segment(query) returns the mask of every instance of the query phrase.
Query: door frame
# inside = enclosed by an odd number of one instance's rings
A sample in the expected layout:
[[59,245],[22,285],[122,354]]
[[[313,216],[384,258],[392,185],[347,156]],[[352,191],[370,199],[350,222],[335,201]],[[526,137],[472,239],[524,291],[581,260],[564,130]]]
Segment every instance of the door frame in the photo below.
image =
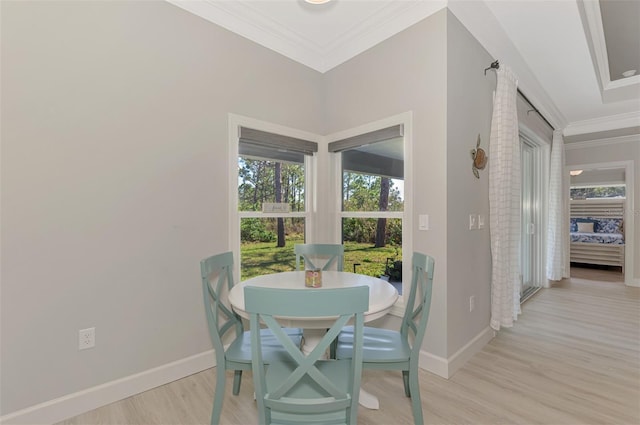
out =
[[530,144],[534,145],[534,162],[533,166],[534,176],[534,199],[537,201],[538,205],[534,212],[534,235],[535,239],[534,248],[534,263],[532,267],[532,286],[540,288],[549,286],[546,277],[546,255],[548,211],[548,190],[550,155],[551,146],[549,142],[544,140],[532,130],[521,124],[519,127],[519,140],[522,144],[522,138],[526,139]]
[[[624,217],[625,239],[625,255],[624,282],[626,286],[640,286],[640,280],[635,280],[634,277],[635,272],[634,267],[634,255],[635,249],[634,245],[635,235],[634,210],[634,183],[635,179],[634,174],[634,169],[635,165],[634,160],[628,160],[624,161],[618,161],[595,163],[589,163],[565,165],[565,185],[564,192],[567,200],[570,199],[570,176],[569,171],[575,169],[581,169],[586,170],[600,168],[623,168],[625,171],[625,210]],[[567,246],[567,260],[569,257],[570,246]],[[569,209],[565,212],[569,217]]]

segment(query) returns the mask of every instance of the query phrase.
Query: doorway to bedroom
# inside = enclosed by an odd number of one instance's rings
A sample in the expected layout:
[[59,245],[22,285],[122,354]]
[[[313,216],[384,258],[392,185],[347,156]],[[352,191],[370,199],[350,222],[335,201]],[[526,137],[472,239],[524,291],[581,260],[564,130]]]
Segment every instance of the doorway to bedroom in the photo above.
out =
[[630,266],[632,270],[633,234],[633,218],[629,219],[629,196],[633,194],[629,187],[629,167],[619,163],[584,166],[572,166],[569,172],[570,251],[571,275],[601,281],[624,282]]
[[619,281],[624,281],[624,254],[625,246],[624,223],[624,214],[626,198],[626,188],[624,174],[624,169],[592,169],[588,170],[570,170],[571,181],[570,194],[570,259],[574,272],[584,274],[590,270],[595,271],[608,271],[612,278],[617,277]]

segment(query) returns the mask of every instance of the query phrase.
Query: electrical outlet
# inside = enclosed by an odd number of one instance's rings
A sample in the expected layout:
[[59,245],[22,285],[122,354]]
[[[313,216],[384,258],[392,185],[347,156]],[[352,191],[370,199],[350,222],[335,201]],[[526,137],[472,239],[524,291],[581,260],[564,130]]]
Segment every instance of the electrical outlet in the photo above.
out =
[[470,312],[474,311],[475,307],[475,296],[471,295],[469,299],[469,310]]
[[485,226],[485,215],[483,214],[479,214],[478,217],[478,229],[483,229]]
[[79,341],[78,346],[79,350],[82,350],[95,347],[95,327],[84,329],[79,330]]

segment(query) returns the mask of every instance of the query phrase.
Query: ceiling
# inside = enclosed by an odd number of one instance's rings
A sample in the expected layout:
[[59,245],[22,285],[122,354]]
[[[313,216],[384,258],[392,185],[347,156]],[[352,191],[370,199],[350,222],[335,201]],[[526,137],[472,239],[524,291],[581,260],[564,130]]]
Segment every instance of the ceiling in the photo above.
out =
[[[445,7],[449,8],[494,58],[511,67],[519,79],[519,87],[539,110],[556,128],[564,130],[566,144],[597,139],[637,140],[640,131],[640,0],[609,0],[601,6],[597,0],[378,0],[333,0],[323,5],[313,5],[299,0],[166,0],[174,4],[318,71],[325,72]],[[620,72],[635,68],[638,74],[624,79]]]

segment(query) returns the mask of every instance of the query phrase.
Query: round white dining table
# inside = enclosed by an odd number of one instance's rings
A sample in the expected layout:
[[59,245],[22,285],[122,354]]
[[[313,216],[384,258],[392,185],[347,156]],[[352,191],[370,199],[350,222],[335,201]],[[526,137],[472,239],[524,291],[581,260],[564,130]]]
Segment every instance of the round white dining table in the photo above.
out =
[[[322,286],[316,289],[342,288],[357,286],[369,286],[369,308],[364,314],[364,321],[368,322],[382,317],[388,313],[398,298],[398,293],[394,286],[382,279],[355,273],[334,271],[322,271]],[[244,296],[244,287],[249,285],[283,289],[302,290],[310,290],[305,285],[305,271],[291,271],[253,277],[235,285],[229,293],[228,300],[233,309],[239,316],[248,319],[250,315],[245,311]],[[325,333],[327,328],[331,327],[333,320],[325,318],[302,318],[288,317],[277,320],[284,326],[303,328],[304,343],[300,350],[307,354],[315,347]],[[360,396],[360,404],[368,408],[377,409],[379,405],[377,397],[361,389]]]

